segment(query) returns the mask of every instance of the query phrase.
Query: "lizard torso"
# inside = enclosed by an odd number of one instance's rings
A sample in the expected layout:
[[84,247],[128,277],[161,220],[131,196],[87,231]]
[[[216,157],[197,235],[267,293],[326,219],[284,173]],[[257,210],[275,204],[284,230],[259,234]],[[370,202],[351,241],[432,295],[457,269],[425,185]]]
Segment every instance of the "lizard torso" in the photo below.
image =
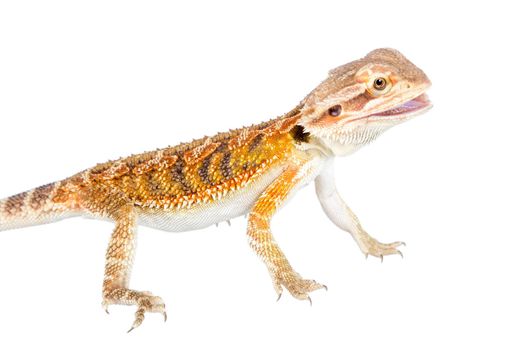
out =
[[[308,137],[297,124],[300,114],[297,107],[286,115],[263,123],[218,134],[212,137],[206,137],[190,142],[105,163],[82,172],[60,183],[60,188],[74,196],[94,188],[107,188],[119,193],[134,206],[138,213],[140,224],[169,231],[186,231],[201,228],[242,215],[246,215],[254,202],[269,184],[278,177],[291,157],[309,157],[298,147]],[[87,203],[88,215],[91,213]],[[101,197],[106,194],[101,190]],[[53,200],[60,202],[60,197]]]

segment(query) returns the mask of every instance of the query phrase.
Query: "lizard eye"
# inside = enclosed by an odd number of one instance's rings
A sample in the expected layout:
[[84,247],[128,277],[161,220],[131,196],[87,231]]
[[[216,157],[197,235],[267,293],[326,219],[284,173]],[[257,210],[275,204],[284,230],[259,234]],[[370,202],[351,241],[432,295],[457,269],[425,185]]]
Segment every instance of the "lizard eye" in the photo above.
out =
[[377,76],[374,78],[367,84],[369,84],[367,89],[369,93],[373,96],[378,96],[384,94],[388,92],[392,86],[391,82],[388,77],[381,76]]
[[336,117],[340,115],[342,111],[342,109],[341,105],[334,105],[328,109],[328,114],[331,116]]
[[374,88],[374,89],[379,90],[383,90],[386,88],[387,84],[387,83],[386,79],[382,77],[379,77],[375,79],[373,84]]

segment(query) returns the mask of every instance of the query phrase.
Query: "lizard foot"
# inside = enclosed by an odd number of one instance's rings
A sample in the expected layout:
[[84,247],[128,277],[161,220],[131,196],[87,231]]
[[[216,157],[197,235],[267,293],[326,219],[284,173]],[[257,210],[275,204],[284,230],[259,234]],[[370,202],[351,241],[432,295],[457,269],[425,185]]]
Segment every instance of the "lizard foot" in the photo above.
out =
[[369,236],[367,240],[362,242],[362,246],[361,248],[366,258],[370,255],[380,258],[382,263],[384,256],[388,255],[399,254],[402,258],[403,256],[402,252],[397,248],[406,244],[399,241],[391,243],[382,243]]
[[165,309],[165,305],[161,297],[155,296],[150,292],[144,292],[121,288],[111,290],[105,297],[102,304],[107,313],[107,307],[112,304],[137,305],[137,310],[135,313],[135,319],[131,327],[128,331],[128,333],[142,324],[146,312],[157,313],[163,314],[165,322],[167,319],[167,315]]
[[289,291],[291,295],[297,299],[302,300],[309,300],[311,306],[312,301],[308,293],[322,288],[327,289],[325,285],[319,283],[314,280],[303,279],[299,274],[292,270],[293,271],[279,272],[272,273],[272,278],[274,287],[278,295],[277,301],[279,300],[282,294],[283,289],[282,288],[283,286]]

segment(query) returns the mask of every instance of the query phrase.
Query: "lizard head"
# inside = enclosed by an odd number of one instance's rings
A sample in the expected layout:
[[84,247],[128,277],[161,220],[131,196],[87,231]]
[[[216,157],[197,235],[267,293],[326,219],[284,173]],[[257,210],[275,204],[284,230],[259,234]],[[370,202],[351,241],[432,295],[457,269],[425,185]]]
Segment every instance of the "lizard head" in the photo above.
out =
[[423,71],[418,68],[400,53],[392,49],[378,49],[371,52],[363,58],[341,66],[329,72],[329,76],[302,101],[300,125],[324,147],[336,155],[343,155],[351,153],[361,146],[370,142],[386,130],[429,109],[432,105],[424,93],[432,84]]

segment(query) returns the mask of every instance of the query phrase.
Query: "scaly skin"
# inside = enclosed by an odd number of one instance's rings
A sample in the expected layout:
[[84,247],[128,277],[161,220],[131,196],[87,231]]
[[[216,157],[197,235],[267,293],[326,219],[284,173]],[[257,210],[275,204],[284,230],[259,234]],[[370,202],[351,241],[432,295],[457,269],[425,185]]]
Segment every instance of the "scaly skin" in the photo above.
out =
[[113,220],[115,227],[107,250],[102,305],[128,304],[137,306],[136,317],[130,331],[140,325],[146,312],[166,313],[163,300],[151,293],[129,289],[129,279],[134,255],[137,225],[142,224],[173,231],[193,230],[223,220],[248,213],[248,243],[267,266],[276,291],[280,297],[284,286],[297,299],[310,299],[308,293],[325,286],[312,280],[303,279],[292,267],[272,236],[270,229],[271,218],[286,200],[303,185],[315,180],[317,195],[326,214],[337,226],[351,234],[364,254],[380,257],[391,254],[401,254],[398,249],[401,242],[386,244],[378,242],[364,231],[356,216],[338,195],[333,178],[333,157],[350,154],[373,140],[385,130],[428,109],[430,104],[423,93],[431,85],[425,74],[394,49],[377,49],[361,59],[337,68],[292,111],[268,122],[204,138],[188,143],[100,164],[64,180],[0,200],[0,230],[9,229],[55,221],[66,217],[80,215]]

